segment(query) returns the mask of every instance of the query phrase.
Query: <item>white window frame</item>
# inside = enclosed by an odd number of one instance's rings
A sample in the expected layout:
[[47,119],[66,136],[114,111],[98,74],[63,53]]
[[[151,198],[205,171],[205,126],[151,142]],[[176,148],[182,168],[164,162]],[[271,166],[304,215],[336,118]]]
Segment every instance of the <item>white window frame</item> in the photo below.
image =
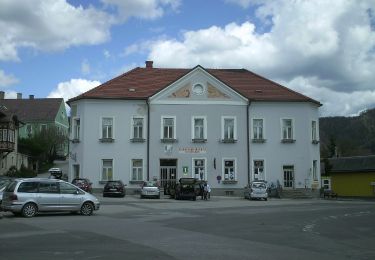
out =
[[196,158],[192,158],[192,178],[193,178],[197,177],[195,175],[195,161],[198,160],[202,160],[204,161],[203,164],[204,169],[203,180],[207,180],[207,158],[205,157],[194,157]]
[[[161,120],[160,135],[161,139],[177,139],[176,130],[177,127],[176,116],[171,116],[163,115],[161,116]],[[166,119],[169,118],[173,119],[174,123],[173,128],[173,137],[171,138],[165,138],[164,135],[164,119]]]
[[[311,120],[311,140],[314,141],[318,141],[318,127],[317,127],[318,125],[317,120]],[[313,125],[315,121],[315,128]]]
[[[192,116],[191,132],[192,139],[207,139],[207,117],[205,116]],[[195,119],[203,119],[203,138],[197,138],[195,135]]]
[[[32,135],[33,133],[33,129],[32,124],[27,124],[26,127],[26,134],[28,135]],[[28,127],[30,127],[30,132],[28,131]]]
[[[223,181],[237,181],[237,170],[238,172],[237,163],[237,158],[233,158],[234,157],[230,158],[222,158],[222,179]],[[228,176],[228,179],[225,179],[225,161],[234,161],[234,179],[232,180],[230,178],[230,176]]]
[[[281,131],[281,140],[295,140],[295,120],[292,118],[282,118],[280,119]],[[284,120],[291,120],[291,137],[284,138],[283,131],[284,133]]]
[[[263,179],[259,179],[257,180],[262,180],[266,181],[267,180],[266,173],[266,160],[262,158],[256,158],[252,160],[252,173],[253,177],[252,180],[256,181],[255,178],[255,162],[258,161],[262,161],[263,163]],[[258,175],[259,177],[259,174]]]
[[[81,125],[80,118],[78,117],[74,117],[73,120],[73,133],[72,131],[73,136],[71,137],[76,140],[80,140]],[[79,122],[79,126],[77,129],[77,122]]]
[[[131,123],[131,139],[145,139],[145,117],[143,116],[132,116]],[[136,119],[142,119],[142,137],[135,137],[134,126],[134,120]]]
[[[114,175],[114,159],[110,159],[106,158],[107,159],[101,159],[101,163],[100,176],[100,180],[103,181],[115,180]],[[101,177],[103,177],[104,164],[104,160],[105,161],[107,160],[111,160],[112,162],[112,179],[108,179],[108,172],[107,170],[106,176],[107,174],[106,178],[107,177],[105,180]]]
[[[130,160],[130,176],[131,174],[130,179],[132,181],[143,181],[144,179],[144,159],[140,158],[134,158]],[[142,177],[139,179],[133,179],[133,170],[135,168],[139,170],[140,168],[142,172]],[[141,160],[141,164],[142,163],[140,167],[134,167],[132,162],[136,160]],[[139,173],[137,170],[137,177]]]
[[318,162],[317,160],[313,160],[312,163],[312,180],[314,181],[318,181]]
[[221,139],[224,140],[232,140],[228,138],[225,138],[225,121],[226,119],[230,119],[234,120],[233,136],[233,140],[237,140],[237,117],[235,116],[222,116],[221,119]]
[[[100,135],[101,139],[115,139],[115,117],[111,116],[102,116],[100,120]],[[103,119],[105,119],[108,118],[112,119],[112,136],[110,137],[108,137],[108,128],[107,131],[107,136],[103,136]]]
[[[262,140],[266,139],[265,136],[265,119],[263,118],[252,118],[252,119],[251,123],[252,121],[251,133],[252,139],[257,140]],[[263,136],[264,137],[260,138],[257,136],[255,136],[254,125],[255,127],[254,121],[257,120],[262,120],[262,134]]]

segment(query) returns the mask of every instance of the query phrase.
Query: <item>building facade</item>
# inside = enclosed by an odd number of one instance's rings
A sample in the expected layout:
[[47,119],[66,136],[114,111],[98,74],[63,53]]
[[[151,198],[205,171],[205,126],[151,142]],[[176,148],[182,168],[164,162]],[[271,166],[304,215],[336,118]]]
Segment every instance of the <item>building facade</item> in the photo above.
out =
[[285,189],[308,188],[318,188],[320,182],[319,155],[318,110],[320,103],[246,70],[218,69],[206,69],[200,66],[190,69],[165,69],[153,68],[151,62],[146,62],[146,68],[136,68],[89,91],[69,101],[71,108],[71,145],[69,165],[71,178],[78,176],[91,179],[95,188],[101,188],[107,180],[121,179],[131,188],[137,189],[143,180],[158,180],[162,185],[171,180],[177,180],[182,177],[191,177],[207,180],[216,194],[238,193],[251,181],[260,180],[282,185]]

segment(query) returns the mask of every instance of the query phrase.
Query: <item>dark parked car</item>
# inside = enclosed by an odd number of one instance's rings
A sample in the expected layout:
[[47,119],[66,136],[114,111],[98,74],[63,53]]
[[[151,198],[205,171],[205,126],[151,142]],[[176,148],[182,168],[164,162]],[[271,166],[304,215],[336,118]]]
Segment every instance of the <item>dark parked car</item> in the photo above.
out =
[[124,197],[125,195],[125,186],[121,180],[117,180],[113,181],[107,181],[106,185],[104,187],[103,193],[103,197],[110,196],[115,196]]
[[57,179],[61,179],[63,174],[62,175],[62,170],[59,168],[50,168],[48,172],[50,173],[50,177],[53,178]]
[[197,179],[191,178],[180,178],[179,183],[177,183],[175,193],[175,199],[189,199],[196,200],[197,194],[196,185],[197,187]]
[[72,184],[87,192],[92,193],[92,184],[89,179],[85,178],[75,178],[74,180],[73,178]]

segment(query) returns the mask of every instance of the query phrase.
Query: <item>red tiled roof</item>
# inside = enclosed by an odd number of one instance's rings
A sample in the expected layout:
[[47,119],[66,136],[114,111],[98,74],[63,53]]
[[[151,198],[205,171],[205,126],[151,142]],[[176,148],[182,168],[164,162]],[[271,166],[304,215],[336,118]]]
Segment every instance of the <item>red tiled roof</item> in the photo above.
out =
[[[68,103],[76,100],[88,98],[89,99],[146,99],[174,82],[189,72],[195,69],[147,68],[143,68],[137,67],[95,88],[69,100]],[[312,102],[320,105],[319,102],[301,94],[291,90],[272,81],[258,75],[245,69],[204,69],[209,73],[251,101],[280,101],[303,102]]]

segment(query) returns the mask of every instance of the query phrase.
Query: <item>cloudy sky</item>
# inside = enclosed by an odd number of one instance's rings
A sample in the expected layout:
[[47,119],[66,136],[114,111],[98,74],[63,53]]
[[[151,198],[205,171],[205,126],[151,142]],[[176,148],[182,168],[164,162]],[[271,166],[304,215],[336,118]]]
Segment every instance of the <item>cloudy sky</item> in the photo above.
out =
[[39,0],[0,0],[0,90],[6,91],[6,98],[14,98],[17,93],[39,97],[63,97],[67,100],[137,66],[144,67],[144,60],[154,60],[154,67],[179,67],[190,68],[199,64],[207,68],[246,68],[320,101],[323,105],[321,109],[321,116],[355,115],[364,110],[375,107],[375,0],[284,0],[136,0],[99,0],[95,1]]

